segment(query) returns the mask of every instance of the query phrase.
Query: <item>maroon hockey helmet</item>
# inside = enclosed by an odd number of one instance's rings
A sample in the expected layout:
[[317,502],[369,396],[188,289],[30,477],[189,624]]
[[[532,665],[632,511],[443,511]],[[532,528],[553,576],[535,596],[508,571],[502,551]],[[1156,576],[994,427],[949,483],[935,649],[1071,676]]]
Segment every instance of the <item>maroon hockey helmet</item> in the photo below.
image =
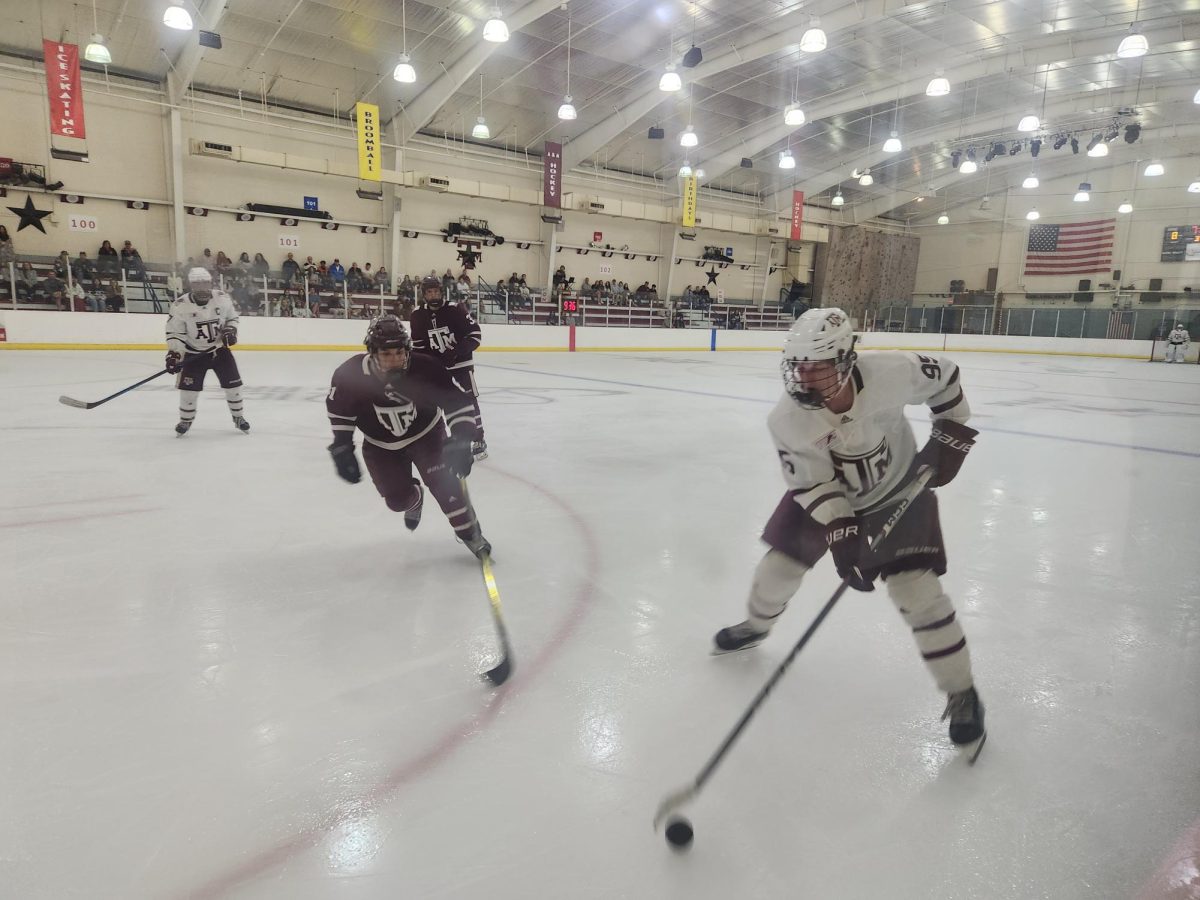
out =
[[[420,298],[426,305],[432,309],[438,309],[444,304],[445,300],[444,288],[441,279],[434,275],[428,275],[422,279],[420,287]],[[428,291],[436,291],[435,298],[429,295]]]
[[411,353],[413,345],[410,335],[399,317],[391,313],[374,318],[369,324],[364,343],[369,353],[374,354],[385,349],[404,349]]

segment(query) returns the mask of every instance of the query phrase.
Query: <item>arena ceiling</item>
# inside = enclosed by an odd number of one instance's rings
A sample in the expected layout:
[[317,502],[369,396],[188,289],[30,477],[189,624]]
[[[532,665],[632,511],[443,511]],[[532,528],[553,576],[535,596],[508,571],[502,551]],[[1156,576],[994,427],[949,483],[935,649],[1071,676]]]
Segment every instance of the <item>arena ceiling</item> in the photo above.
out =
[[[222,49],[196,52],[196,32],[174,31],[161,23],[169,0],[96,0],[94,26],[92,3],[45,0],[20,7],[0,37],[0,52],[16,57],[39,58],[42,35],[86,42],[94,29],[103,35],[113,57],[111,72],[166,83],[171,72],[177,87],[347,117],[356,99],[377,102],[401,142],[420,134],[540,155],[544,140],[562,140],[567,166],[672,179],[684,160],[703,171],[708,188],[757,196],[772,209],[794,188],[804,189],[811,203],[828,204],[839,190],[853,221],[868,213],[904,218],[930,213],[915,198],[953,195],[955,204],[996,192],[1037,165],[1066,178],[1195,144],[1200,117],[1200,0],[995,0],[796,2],[769,0],[505,0],[497,7],[489,0],[209,0],[185,3],[199,27],[221,34]],[[1108,136],[1114,123],[1120,130],[1104,160],[1052,146],[1056,135],[1074,133],[1085,146],[1096,131]],[[980,163],[997,142],[1007,150],[971,177],[955,172],[953,151],[975,150]],[[1150,50],[1140,57],[1118,58],[1116,49],[1133,27],[1146,37]],[[826,50],[805,53],[799,44],[814,15],[827,36]],[[511,32],[505,43],[483,41],[483,25],[498,10]],[[414,84],[397,83],[391,73],[405,46],[418,76]],[[657,87],[668,62],[676,64],[684,89],[670,94]],[[568,42],[575,121],[561,121],[556,113],[567,91]],[[926,96],[926,86],[940,69],[951,86],[947,96]],[[783,110],[792,102],[804,109],[804,125],[786,125]],[[1030,111],[1040,116],[1039,130],[1019,133],[1017,120]],[[491,129],[488,141],[471,138],[471,128],[482,113]],[[679,136],[690,123],[700,140],[695,148],[681,148]],[[681,58],[693,44],[703,52],[699,66],[683,67]],[[895,130],[904,148],[885,153],[881,145]],[[869,166],[874,184],[861,185],[851,172]],[[1141,125],[1139,143],[1127,145],[1125,125]],[[782,152],[791,151],[797,167],[779,169]],[[1038,161],[1030,155],[1030,141],[1042,138]],[[663,128],[664,139],[648,139],[650,127]]]

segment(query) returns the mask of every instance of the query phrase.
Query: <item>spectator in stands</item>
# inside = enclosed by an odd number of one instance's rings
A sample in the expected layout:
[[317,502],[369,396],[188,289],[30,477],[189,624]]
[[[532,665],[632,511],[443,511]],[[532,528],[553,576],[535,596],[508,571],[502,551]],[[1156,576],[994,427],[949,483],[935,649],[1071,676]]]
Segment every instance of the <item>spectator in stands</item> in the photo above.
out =
[[552,308],[547,317],[546,325],[558,326],[559,322],[558,314],[556,308]]
[[243,250],[233,267],[236,272],[248,274],[252,269],[252,262],[247,252]]
[[374,278],[376,287],[386,291],[391,291],[391,279],[385,265],[381,264],[375,274]]
[[16,259],[15,247],[6,227],[0,224],[0,266],[4,271],[3,275],[4,279],[8,278],[8,268],[10,264],[15,263]]
[[96,286],[86,294],[84,300],[88,311],[101,313],[107,311],[107,297],[105,291]]
[[[514,290],[519,287],[521,281],[517,273],[514,271],[508,279],[506,283],[510,290]],[[500,282],[497,282],[497,287],[500,287]]]
[[95,279],[96,271],[92,261],[87,256],[86,251],[81,251],[72,265],[72,271],[74,280],[78,283],[90,286]]
[[254,259],[251,265],[251,272],[254,278],[259,282],[269,274],[270,270],[270,265],[263,254],[260,252],[255,254]]
[[397,314],[405,321],[409,321],[412,313],[415,307],[415,300],[412,292],[398,296]]
[[593,289],[589,279],[585,277],[584,281],[579,290],[579,295],[586,297],[592,297]]
[[402,300],[407,299],[412,301],[415,297],[414,281],[406,274],[405,274],[397,289],[397,297]]
[[132,245],[131,241],[126,240],[120,253],[122,267],[128,272],[137,277],[143,277],[145,271],[143,262],[137,249]]
[[300,266],[294,259],[293,253],[289,252],[281,267],[284,282],[288,284],[298,283],[301,279],[301,270]]
[[98,273],[102,276],[109,275],[115,275],[119,269],[118,256],[116,249],[112,247],[110,241],[104,240],[98,251],[97,264]]
[[32,300],[38,281],[37,276],[30,263],[26,261],[19,264],[17,276],[17,287],[19,297],[23,294],[26,299]]
[[442,276],[443,290],[445,299],[451,298],[454,294],[456,280],[449,267]]
[[328,275],[332,284],[335,289],[340,290],[345,282],[346,276],[345,268],[340,262],[340,258],[335,258],[333,262],[328,268]]
[[106,304],[111,312],[122,312],[125,307],[125,300],[118,290],[118,282],[114,279],[109,282],[106,291]]
[[355,294],[361,294],[365,283],[364,273],[359,267],[359,263],[350,263],[350,268],[346,270],[346,286],[350,293]]
[[68,278],[68,271],[72,268],[70,259],[67,250],[61,250],[53,265],[53,271],[56,277],[65,282]]
[[565,270],[565,266],[560,266],[555,272],[553,278],[553,287],[557,290],[561,289],[568,284],[568,277]]
[[215,272],[215,276],[229,276],[233,269],[233,261],[222,251],[218,251],[214,264]]
[[312,256],[307,256],[306,260],[301,269],[306,281],[308,280],[309,276],[318,271],[318,266],[314,262]]
[[56,309],[65,310],[66,294],[66,286],[55,271],[46,277],[37,288],[45,298],[54,302]]

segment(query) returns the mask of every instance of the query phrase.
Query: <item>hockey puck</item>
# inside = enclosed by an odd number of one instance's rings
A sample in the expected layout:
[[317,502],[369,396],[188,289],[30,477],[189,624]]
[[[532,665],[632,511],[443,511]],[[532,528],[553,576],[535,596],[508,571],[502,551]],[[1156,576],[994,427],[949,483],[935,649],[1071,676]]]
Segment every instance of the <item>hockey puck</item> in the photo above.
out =
[[694,836],[693,827],[687,819],[681,816],[674,816],[668,821],[665,831],[667,840],[674,848],[683,849],[690,847]]

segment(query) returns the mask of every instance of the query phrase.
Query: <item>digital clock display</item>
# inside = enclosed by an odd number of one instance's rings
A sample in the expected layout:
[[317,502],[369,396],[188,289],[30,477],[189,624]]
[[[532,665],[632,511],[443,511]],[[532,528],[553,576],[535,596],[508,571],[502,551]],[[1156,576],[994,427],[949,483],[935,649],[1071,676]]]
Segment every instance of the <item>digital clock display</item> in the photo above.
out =
[[1167,226],[1164,232],[1160,261],[1164,262],[1183,261],[1200,261],[1200,225]]
[[578,306],[577,301],[573,299],[568,299],[564,298],[562,301],[562,307],[564,312],[572,313],[577,312]]

